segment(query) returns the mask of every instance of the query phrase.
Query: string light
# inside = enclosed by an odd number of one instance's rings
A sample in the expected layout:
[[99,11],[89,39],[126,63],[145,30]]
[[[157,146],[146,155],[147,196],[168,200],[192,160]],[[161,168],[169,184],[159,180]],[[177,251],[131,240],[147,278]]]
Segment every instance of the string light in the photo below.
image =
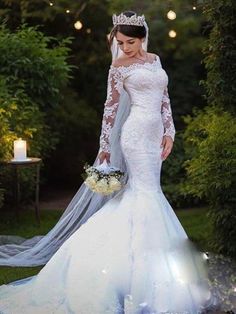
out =
[[83,26],[83,25],[80,21],[76,21],[74,24],[74,26],[76,30],[80,30]]
[[167,14],[167,18],[171,20],[174,20],[176,17],[176,13],[172,10],[170,10]]
[[[167,17],[170,19],[174,19],[176,18],[176,14],[173,10],[169,10],[167,14]],[[56,5],[55,4],[55,3],[51,1],[49,2],[48,2],[51,7]],[[198,8],[194,5],[191,6],[192,5],[190,5],[194,11],[195,10]],[[69,8],[64,12],[68,13],[71,13],[71,10]],[[187,8],[187,6],[185,6],[186,8]],[[188,5],[188,9],[189,7]]]
[[[172,10],[169,10],[167,13],[167,17],[169,20],[173,20],[176,19],[176,12]],[[76,30],[80,30],[83,26],[83,25],[80,21],[76,21],[74,24],[74,26]],[[174,30],[170,30],[168,34],[170,38],[175,38],[177,35],[176,31]],[[54,2],[50,1],[48,3],[50,7],[56,6],[57,8],[57,3],[56,5],[54,0]],[[191,7],[192,9],[193,10],[197,10],[197,7],[194,5],[189,4],[188,8]],[[64,12],[67,14],[72,13],[72,12],[68,7]],[[91,33],[91,29],[89,28],[87,28],[86,31],[87,34],[89,34]],[[76,17],[77,15],[78,17],[78,12],[74,12]],[[79,12],[83,11],[84,7],[82,6],[81,10]]]
[[169,33],[168,33],[170,38],[175,38],[177,35],[176,31],[172,30],[170,30]]

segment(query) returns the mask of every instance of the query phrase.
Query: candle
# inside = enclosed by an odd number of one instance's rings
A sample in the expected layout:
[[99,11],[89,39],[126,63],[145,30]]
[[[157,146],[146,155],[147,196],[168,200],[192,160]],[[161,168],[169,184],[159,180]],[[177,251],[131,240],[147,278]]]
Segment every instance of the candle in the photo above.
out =
[[22,161],[27,160],[26,155],[26,141],[21,139],[20,137],[19,139],[14,141],[14,160],[18,161]]

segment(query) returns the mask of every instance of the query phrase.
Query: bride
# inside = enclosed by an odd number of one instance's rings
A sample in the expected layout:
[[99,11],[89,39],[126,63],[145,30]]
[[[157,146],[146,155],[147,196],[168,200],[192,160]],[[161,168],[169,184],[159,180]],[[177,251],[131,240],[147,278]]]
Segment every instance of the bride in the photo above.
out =
[[167,86],[169,78],[162,66],[158,55],[147,52],[148,28],[144,16],[137,16],[134,12],[128,11],[112,17],[114,26],[109,37],[113,58],[108,77],[107,99],[105,103],[100,140],[100,149],[94,164],[102,163],[105,159],[126,172],[126,184],[124,188],[109,198],[94,194],[83,184],[56,226],[44,237],[39,237],[27,240],[17,239],[18,243],[1,245],[1,265],[37,265],[46,263],[38,275],[11,283],[0,287],[0,314],[63,313],[87,314],[150,313],[186,313],[197,314],[211,308],[216,302],[209,285],[206,261],[203,253],[198,251],[188,237],[163,193],[160,184],[160,176],[162,161],[168,157],[172,149],[175,133]]

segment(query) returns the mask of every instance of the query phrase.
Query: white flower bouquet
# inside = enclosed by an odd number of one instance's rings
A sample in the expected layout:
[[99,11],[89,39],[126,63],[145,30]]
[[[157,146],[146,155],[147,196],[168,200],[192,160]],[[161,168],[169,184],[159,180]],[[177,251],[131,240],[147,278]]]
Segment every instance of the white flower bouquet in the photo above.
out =
[[122,183],[121,178],[123,177],[124,173],[119,170],[118,168],[108,165],[106,159],[105,159],[102,164],[101,164],[97,166],[91,166],[87,164],[84,165],[85,173],[82,175],[84,179],[84,183],[94,192],[104,195],[108,195],[112,193],[121,189],[123,184]]

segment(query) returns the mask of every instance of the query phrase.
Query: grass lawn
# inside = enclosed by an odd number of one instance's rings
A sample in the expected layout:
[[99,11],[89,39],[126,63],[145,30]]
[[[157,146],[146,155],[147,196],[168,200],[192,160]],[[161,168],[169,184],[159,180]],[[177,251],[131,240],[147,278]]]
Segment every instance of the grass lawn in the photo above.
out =
[[[12,213],[0,213],[0,234],[4,234],[17,235],[28,238],[36,235],[45,234],[55,225],[62,213],[62,211],[49,211],[45,210],[41,212],[41,226],[37,226],[35,221],[34,212],[30,211],[21,212],[20,221],[16,222]],[[211,249],[208,245],[207,240],[210,236],[212,229],[209,220],[206,215],[207,209],[203,208],[198,208],[196,209],[188,209],[175,211],[177,216],[189,237],[197,246],[200,250],[211,251]],[[0,267],[0,285],[6,283],[19,279],[31,276],[37,274],[42,267]]]

